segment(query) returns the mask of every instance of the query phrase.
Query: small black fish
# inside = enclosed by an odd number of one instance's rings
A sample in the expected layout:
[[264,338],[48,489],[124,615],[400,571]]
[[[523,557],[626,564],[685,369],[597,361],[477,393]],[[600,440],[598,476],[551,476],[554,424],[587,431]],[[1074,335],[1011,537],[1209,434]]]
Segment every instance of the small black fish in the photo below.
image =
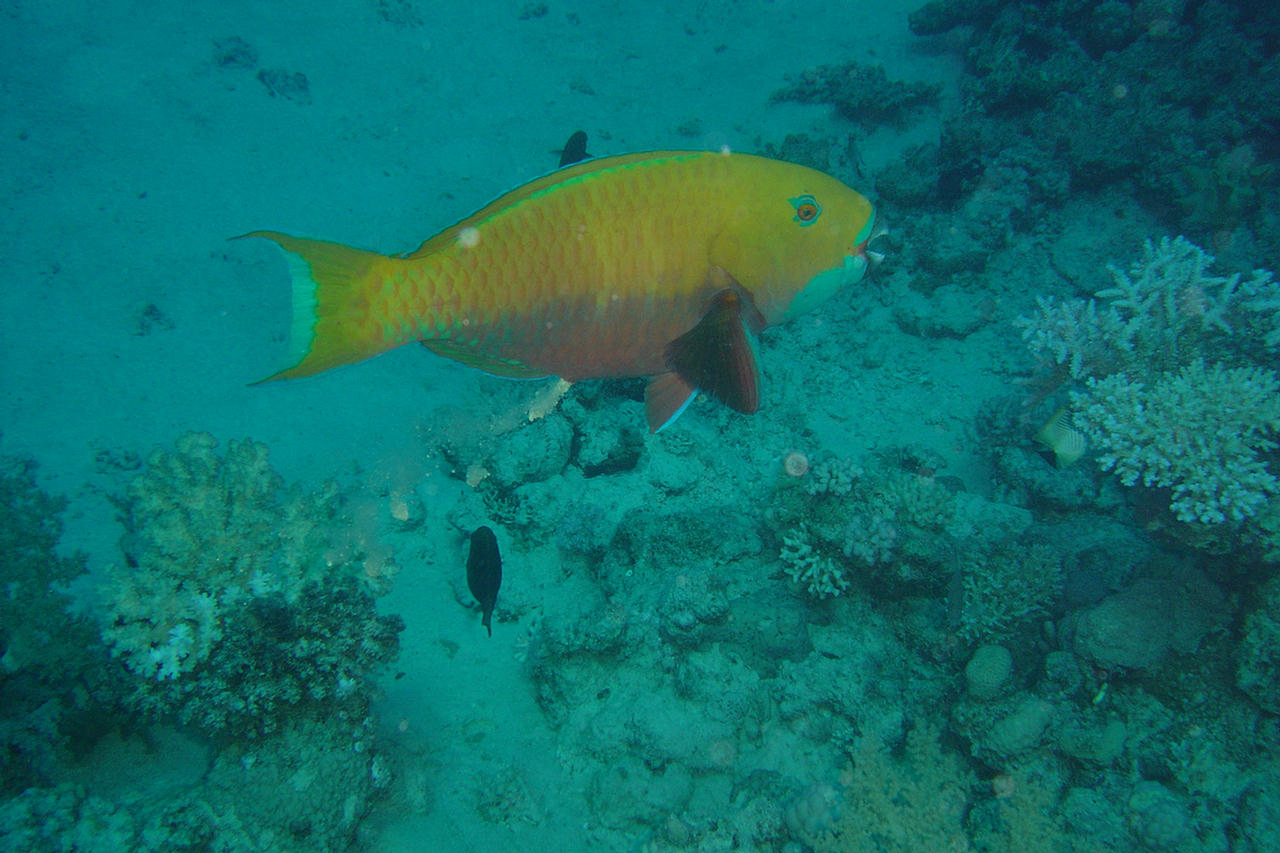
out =
[[488,526],[481,526],[471,534],[470,549],[467,565],[467,580],[470,591],[482,608],[482,624],[492,637],[491,619],[495,606],[502,578],[502,570],[501,559],[495,534]]
[[570,136],[562,150],[555,152],[561,154],[559,165],[561,167],[573,164],[589,158],[593,156],[586,151],[587,135],[585,131],[577,130]]

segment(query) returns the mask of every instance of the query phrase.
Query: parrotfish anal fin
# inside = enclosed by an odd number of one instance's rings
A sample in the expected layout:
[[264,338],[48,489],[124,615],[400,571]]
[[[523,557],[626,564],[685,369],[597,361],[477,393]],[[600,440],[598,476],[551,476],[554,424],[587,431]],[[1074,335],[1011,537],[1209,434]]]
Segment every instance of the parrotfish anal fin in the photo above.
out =
[[737,411],[748,414],[756,412],[759,405],[760,375],[753,337],[747,326],[749,311],[755,311],[754,306],[744,304],[743,298],[735,289],[725,289],[716,294],[708,311],[693,329],[671,342],[666,349],[666,362],[689,386],[705,392]]
[[676,373],[668,372],[651,377],[645,389],[645,405],[646,419],[651,433],[656,433],[675,421],[693,399],[697,389],[690,385]]
[[547,371],[530,368],[522,364],[503,360],[480,352],[466,343],[445,339],[430,339],[421,341],[422,345],[436,354],[498,376],[523,379],[540,378],[547,376]]

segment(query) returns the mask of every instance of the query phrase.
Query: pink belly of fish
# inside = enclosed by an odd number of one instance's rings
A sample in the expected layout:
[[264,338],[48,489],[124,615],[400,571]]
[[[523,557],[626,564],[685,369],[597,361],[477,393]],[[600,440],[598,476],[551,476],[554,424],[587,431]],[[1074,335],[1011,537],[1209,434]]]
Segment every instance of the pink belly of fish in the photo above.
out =
[[679,310],[672,306],[660,311],[645,300],[618,297],[599,307],[594,299],[588,304],[560,303],[482,331],[476,340],[478,350],[505,360],[511,360],[572,382],[584,379],[650,376],[668,370],[664,355],[667,344],[697,323],[697,313],[689,310]]

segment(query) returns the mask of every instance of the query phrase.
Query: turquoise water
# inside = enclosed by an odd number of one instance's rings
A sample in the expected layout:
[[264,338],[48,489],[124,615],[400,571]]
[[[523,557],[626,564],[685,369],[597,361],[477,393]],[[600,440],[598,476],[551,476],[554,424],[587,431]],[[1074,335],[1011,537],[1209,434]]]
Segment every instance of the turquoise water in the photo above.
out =
[[[446,4],[355,0],[332,4],[8,4],[0,30],[5,283],[0,289],[0,529],[5,597],[0,598],[0,850],[282,850],[1259,851],[1279,848],[1280,501],[1277,475],[1280,224],[1280,16],[1245,2],[889,3]],[[262,227],[398,255],[511,189],[555,169],[570,134],[582,129],[593,157],[677,148],[762,154],[825,171],[871,199],[888,231],[869,246],[885,260],[814,311],[758,335],[759,411],[741,415],[702,392],[670,428],[648,433],[642,377],[576,383],[498,378],[411,345],[302,380],[251,385],[289,363],[291,271],[270,243],[226,239]],[[488,637],[467,579],[469,536],[482,525],[496,532],[503,576]],[[759,266],[706,276],[762,302]],[[686,203],[726,217],[704,193]]]

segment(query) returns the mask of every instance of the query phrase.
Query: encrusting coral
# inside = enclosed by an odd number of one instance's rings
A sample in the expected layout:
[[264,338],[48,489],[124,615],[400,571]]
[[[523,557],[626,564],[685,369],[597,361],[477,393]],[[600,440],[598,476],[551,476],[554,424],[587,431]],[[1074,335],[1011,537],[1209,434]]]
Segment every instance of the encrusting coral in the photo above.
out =
[[787,809],[786,818],[790,831],[818,853],[888,853],[925,850],[968,850],[963,819],[970,805],[974,779],[957,756],[940,748],[937,728],[921,727],[908,732],[901,758],[896,758],[890,745],[870,734],[859,737],[851,752],[849,764],[832,796],[822,798],[829,813],[824,817],[820,808],[799,809],[799,801]]
[[128,704],[153,716],[173,716],[211,731],[259,733],[276,729],[281,715],[307,706],[364,714],[375,669],[396,657],[401,619],[376,613],[375,595],[386,590],[395,564],[344,518],[343,496],[332,482],[313,494],[284,488],[280,477],[270,466],[264,444],[231,441],[220,457],[212,435],[187,432],[176,441],[176,450],[157,449],[117,503],[127,532],[121,544],[127,561],[104,587],[104,638],[135,677]]

